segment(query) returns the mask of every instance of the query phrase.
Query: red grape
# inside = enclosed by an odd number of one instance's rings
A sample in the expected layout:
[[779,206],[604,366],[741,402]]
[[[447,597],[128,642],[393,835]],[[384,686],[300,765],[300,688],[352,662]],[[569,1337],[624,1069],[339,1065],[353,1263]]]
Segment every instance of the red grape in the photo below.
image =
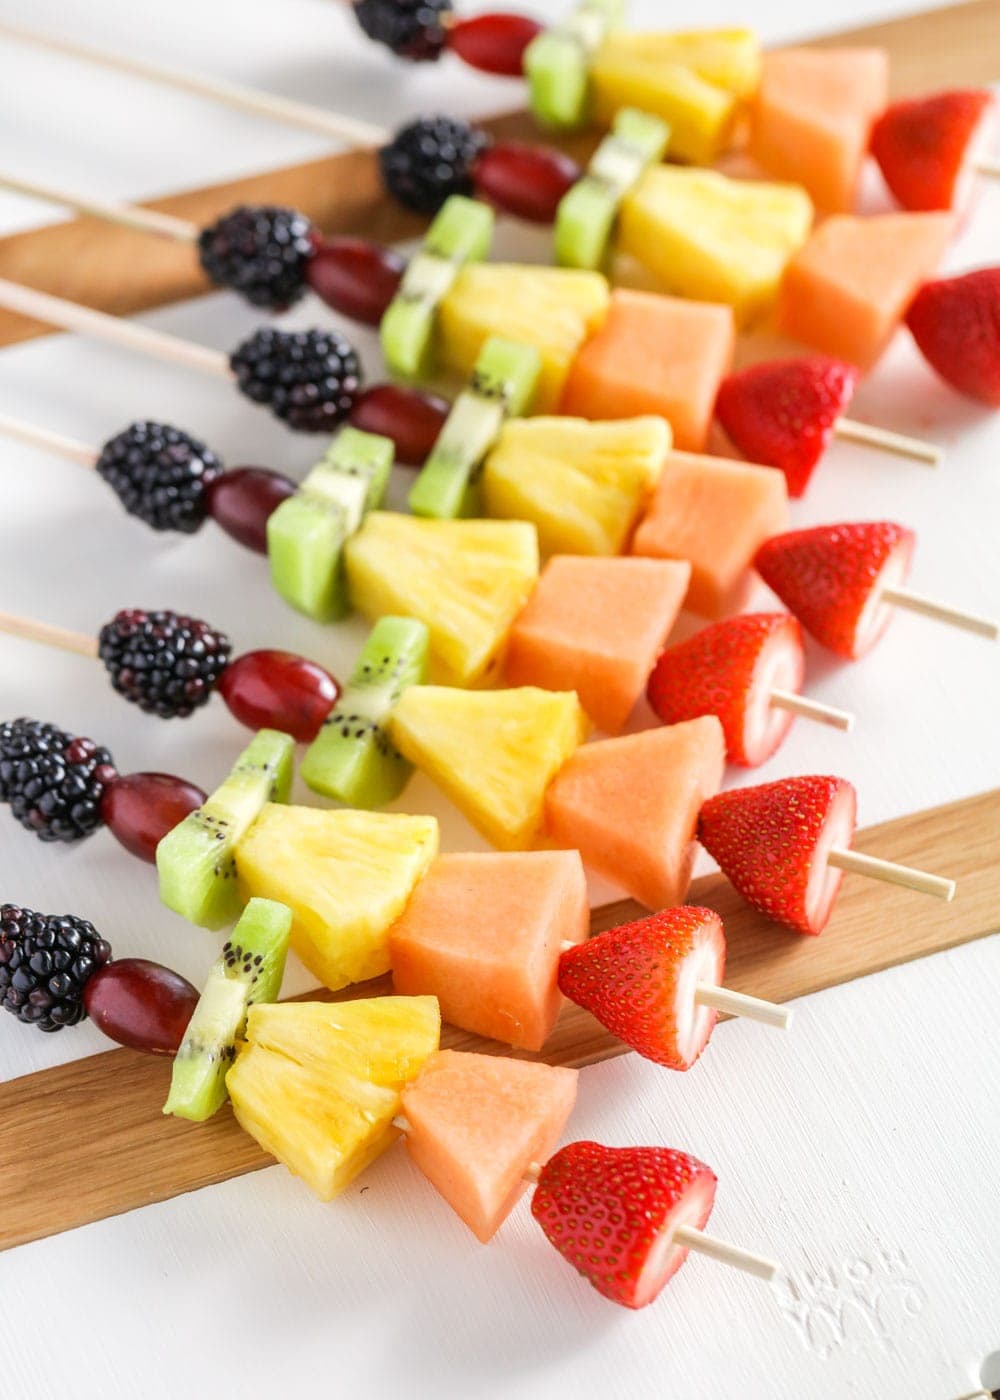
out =
[[300,742],[309,742],[315,737],[339,695],[340,689],[335,679],[320,666],[298,655],[280,650],[261,649],[244,654],[229,664],[218,681],[218,689],[229,709],[240,722],[253,729],[268,727],[287,733]]
[[105,790],[102,799],[101,814],[112,833],[125,848],[140,858],[153,863],[158,842],[186,816],[206,801],[206,794],[196,786],[178,777],[158,772],[140,772],[116,778]]
[[523,54],[528,45],[544,27],[528,17],[510,13],[487,13],[454,23],[447,32],[447,44],[465,63],[480,70],[505,76],[521,76],[523,69]]
[[296,490],[295,483],[281,474],[267,469],[252,467],[241,467],[224,472],[212,482],[208,489],[208,510],[212,517],[226,533],[248,548],[262,554],[267,552],[266,521],[279,504]]
[[377,326],[396,293],[406,265],[405,259],[392,249],[361,238],[336,237],[318,242],[317,251],[307,264],[307,280],[313,291],[333,309],[357,321]]
[[420,390],[389,384],[381,384],[363,391],[356,400],[348,416],[348,422],[356,428],[391,438],[395,445],[396,460],[401,464],[420,466],[429,454],[439,434],[450,409],[449,403],[438,396]]
[[581,169],[570,157],[553,148],[514,142],[497,142],[478,156],[473,175],[476,195],[510,214],[532,222],[553,223],[560,200],[582,175]]
[[99,1029],[116,1043],[150,1054],[175,1055],[199,998],[198,990],[180,975],[157,963],[139,958],[115,960],[101,968],[87,982],[83,995],[86,1011]]

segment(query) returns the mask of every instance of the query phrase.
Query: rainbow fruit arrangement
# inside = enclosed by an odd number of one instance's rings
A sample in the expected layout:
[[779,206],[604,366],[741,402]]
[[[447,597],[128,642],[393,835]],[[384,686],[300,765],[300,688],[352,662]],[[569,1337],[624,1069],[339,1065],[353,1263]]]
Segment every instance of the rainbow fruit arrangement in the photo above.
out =
[[[260,331],[230,357],[239,387],[297,429],[342,431],[300,485],[262,468],[224,469],[210,448],[177,428],[137,421],[96,451],[47,436],[43,444],[95,466],[128,510],[156,530],[194,531],[209,514],[236,540],[267,555],[276,592],[319,624],[359,611],[374,625],[345,686],[302,656],[255,650],[230,661],[230,640],[204,622],[163,610],[123,609],[93,639],[0,615],[0,628],[102,658],[117,692],[156,716],[188,716],[218,688],[236,717],[258,732],[212,794],[167,773],[119,774],[107,747],[27,717],[0,724],[0,800],[42,841],[77,841],[105,824],[129,851],[156,864],[162,902],[196,926],[231,930],[201,992],[158,963],[119,958],[86,920],[0,908],[0,1001],[23,1022],[51,1032],[88,1016],[116,1042],[175,1058],[164,1113],[203,1122],[230,1101],[239,1124],[324,1200],[331,1200],[402,1134],[413,1161],[482,1242],[492,1238],[529,1184],[533,1216],[562,1255],[606,1297],[633,1309],[649,1304],[693,1248],[769,1278],[775,1265],[704,1235],[717,1181],[708,1166],[679,1151],[558,1142],[575,1101],[576,1072],[540,1062],[439,1049],[441,1021],[523,1052],[542,1052],[567,999],[648,1060],[686,1072],[705,1050],[720,1011],[786,1027],[789,1012],[722,987],[727,945],[718,914],[685,904],[699,842],[754,909],[800,935],[823,932],[847,870],[950,899],[952,882],[853,852],[857,794],[845,779],[816,774],[720,792],[726,762],[756,768],[776,752],[796,714],[847,729],[852,717],[804,698],[804,631],[839,658],[859,659],[877,643],[897,607],[910,607],[995,638],[996,624],[909,593],[914,532],[888,521],[788,529],[788,496],[801,496],[834,435],[867,440],[846,415],[855,388],[904,319],[929,363],[962,394],[1000,405],[1000,268],[929,283],[963,205],[990,105],[986,93],[959,93],[889,105],[886,57],[879,50],[790,50],[762,57],[748,31],[639,35],[622,31],[618,0],[585,0],[554,30],[506,14],[454,21],[449,0],[357,0],[363,28],[407,59],[434,59],[446,48],[487,71],[527,75],[535,115],[550,128],[593,122],[607,130],[585,172],[557,151],[496,141],[448,117],[413,123],[379,153],[388,191],[434,220],[411,260],[359,239],[323,239],[300,214],[275,207],[238,210],[200,232],[199,256],[210,278],[276,310],[310,287],[339,312],[378,326],[393,382],[363,391],[360,358],[336,333]],[[496,849],[439,853],[435,818],[377,810],[400,796],[414,767],[429,775]],[[557,268],[488,263],[495,209],[553,224]],[[277,1004],[288,948],[332,991],[392,972],[394,996]],[[815,353],[732,371],[737,330],[769,320]],[[591,938],[585,865],[655,912]],[[905,212],[865,217],[852,211],[869,149]],[[395,461],[419,466],[404,514],[382,509]],[[335,810],[289,805],[296,741],[307,743],[300,774]],[[742,180],[705,167],[740,143],[767,179]],[[745,613],[756,570],[789,611]],[[640,264],[670,294],[610,285],[626,263]],[[445,371],[465,381],[451,405],[412,384]],[[708,624],[685,641],[668,645],[682,607]],[[743,460],[708,453],[714,421]],[[624,733],[643,698],[660,725]],[[42,443],[29,426],[6,419],[0,431]]]

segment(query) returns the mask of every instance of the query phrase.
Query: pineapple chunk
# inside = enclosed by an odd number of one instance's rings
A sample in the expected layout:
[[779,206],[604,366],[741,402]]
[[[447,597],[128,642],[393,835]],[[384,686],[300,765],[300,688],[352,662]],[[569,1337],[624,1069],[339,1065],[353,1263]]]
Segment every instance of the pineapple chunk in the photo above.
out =
[[595,555],[613,555],[622,552],[661,472],[673,438],[667,420],[651,415],[611,422],[595,422],[573,418],[539,418],[508,422],[486,464],[481,486],[488,515],[531,521],[537,527],[541,552],[546,556],[556,553]]
[[533,405],[537,412],[556,412],[571,362],[585,339],[602,325],[609,309],[608,281],[599,273],[573,269],[497,264],[477,264],[464,267],[439,307],[438,352],[442,363],[468,378],[485,342],[492,335],[534,346],[541,356],[541,372]]
[[634,106],[663,120],[671,128],[670,155],[698,164],[709,164],[730,144],[742,99],[751,94],[759,83],[761,60],[756,37],[745,29],[666,34],[616,32],[608,35],[593,59],[591,69],[594,115],[599,124],[609,126],[621,107]]
[[347,546],[345,565],[353,604],[374,621],[384,615],[405,615],[425,622],[430,632],[430,673],[434,680],[457,685],[479,685],[498,675],[510,625],[533,591],[539,568],[537,532],[531,523],[511,521],[438,521],[373,511]]
[[268,804],[238,846],[236,857],[241,886],[248,895],[275,899],[293,909],[291,945],[303,962],[323,984],[333,989],[381,975],[389,969],[387,930],[402,912],[414,888],[438,852],[439,826],[433,817],[372,813],[346,810],[332,811]]
[[806,191],[795,185],[730,179],[715,172],[663,166],[650,168],[621,204],[619,250],[639,260],[662,281],[666,289],[684,297],[730,304],[741,326],[750,323],[773,306],[787,262],[808,238],[814,210]]
[[237,1120],[258,1143],[304,1181],[320,1199],[331,1200],[397,1137],[392,1120],[400,1112],[400,1091],[439,1045],[440,1017],[435,997],[391,997],[348,1003],[346,1007],[311,1002],[254,1008],[264,1014],[248,1019],[247,1042],[227,1076],[227,1086]]
[[522,850],[531,846],[541,825],[545,792],[549,783],[587,734],[588,720],[574,692],[551,692],[532,687],[483,692],[471,692],[431,686],[412,686],[403,693],[390,718],[390,735],[397,748],[438,784],[485,837],[501,850]]

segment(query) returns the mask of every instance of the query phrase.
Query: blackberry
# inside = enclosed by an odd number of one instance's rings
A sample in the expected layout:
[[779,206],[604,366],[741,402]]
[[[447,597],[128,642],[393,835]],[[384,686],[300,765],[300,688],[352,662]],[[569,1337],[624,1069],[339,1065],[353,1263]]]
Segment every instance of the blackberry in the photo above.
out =
[[101,630],[99,637],[99,655],[109,673],[113,689],[143,710],[163,718],[186,717],[207,702],[228,661],[231,649],[229,638],[203,621],[169,611],[120,610]]
[[464,122],[444,116],[421,118],[401,129],[390,142],[378,152],[383,181],[389,193],[408,209],[427,215],[435,214],[452,194],[473,195],[473,166],[488,143],[487,135]]
[[223,462],[204,444],[175,427],[148,421],[136,421],[105,444],[96,463],[97,471],[116,493],[127,511],[158,531],[173,530],[192,534],[202,524],[207,512],[207,487],[224,472]]
[[368,37],[389,47],[397,56],[414,61],[433,61],[438,59],[447,42],[447,26],[453,11],[452,0],[355,0],[353,10],[360,26]]
[[37,1026],[41,1031],[54,1032],[87,1018],[82,995],[91,976],[111,959],[111,948],[88,921],[71,915],[45,915],[10,904],[0,905],[0,1004],[23,1022]]
[[279,206],[241,206],[202,230],[198,243],[201,266],[214,284],[238,291],[253,305],[276,311],[284,310],[300,298],[306,287],[306,268],[315,251],[313,224],[304,214]]
[[72,735],[51,724],[22,718],[0,724],[0,802],[8,803],[16,820],[44,841],[74,841],[87,836],[102,823],[101,803],[104,792],[117,776],[110,752],[89,739]]
[[349,342],[334,331],[285,332],[265,327],[244,341],[231,356],[230,363],[241,391],[254,402],[267,405],[277,417],[287,422],[293,429],[309,432],[328,432],[347,415],[354,403],[361,385],[361,365],[358,355]]

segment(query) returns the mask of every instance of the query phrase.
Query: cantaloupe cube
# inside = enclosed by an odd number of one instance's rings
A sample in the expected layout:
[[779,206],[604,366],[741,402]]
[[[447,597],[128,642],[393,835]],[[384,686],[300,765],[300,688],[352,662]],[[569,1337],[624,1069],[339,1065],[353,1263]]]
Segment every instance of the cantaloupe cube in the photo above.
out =
[[445,687],[417,685],[404,689],[389,718],[390,739],[401,754],[439,785],[480,832],[501,850],[522,850],[532,846],[541,823],[545,788],[586,734],[589,725],[574,692],[552,692],[533,687],[474,692]]
[[622,553],[660,475],[673,435],[665,418],[649,415],[641,417],[594,423],[582,418],[542,417],[508,420],[486,463],[480,484],[487,515],[529,522],[536,526],[542,555],[561,553],[608,555]]
[[442,364],[468,378],[472,373],[485,341],[494,336],[536,347],[541,357],[541,371],[533,403],[534,412],[543,413],[557,410],[568,370],[581,345],[604,321],[609,305],[608,281],[599,273],[581,270],[492,263],[466,264],[441,302],[438,315],[437,352]]
[[656,413],[670,422],[677,448],[697,451],[704,447],[720,382],[730,369],[735,341],[734,315],[729,307],[691,302],[619,288],[613,292],[607,320],[578,353],[569,374],[561,412],[593,419],[618,419]]
[[492,1238],[526,1188],[524,1174],[532,1163],[544,1163],[552,1154],[576,1100],[577,1070],[503,1057],[446,1050],[434,1053],[402,1095],[403,1114],[409,1125],[406,1137],[407,1150],[425,1176],[484,1244]]
[[611,31],[591,60],[592,110],[597,123],[608,127],[622,107],[634,107],[662,118],[670,127],[670,151],[675,157],[707,165],[728,146],[739,110],[739,96],[754,88],[759,70],[759,53],[755,37],[747,30],[670,34]]
[[695,833],[700,806],[719,789],[725,764],[725,747],[722,726],[714,714],[679,724],[584,745],[570,759],[547,790],[545,812],[547,832],[558,844],[577,847],[586,863],[653,911],[683,903],[689,886],[696,849]]
[[515,853],[445,854],[435,861],[389,935],[389,955],[396,989],[416,994],[417,987],[439,998],[443,1018],[456,1026],[524,1049],[539,1050],[551,1031],[563,1002],[556,978],[562,941],[582,942],[589,930],[586,879],[577,850],[547,850]]
[[779,306],[779,327],[786,335],[868,370],[880,356],[921,283],[933,274],[954,231],[954,215],[946,212],[920,213],[897,213],[867,217],[840,215],[826,220],[791,261],[785,275]]
[[686,453],[672,452],[651,502],[633,537],[632,553],[648,557],[687,560],[693,569],[685,606],[713,620],[739,610],[746,603],[752,586],[751,566],[755,552],[765,539],[788,528],[787,484],[783,472],[774,468]]
[[686,562],[637,558],[592,558],[553,556],[543,571],[535,591],[510,632],[505,679],[512,686],[535,685],[552,690],[575,690],[589,717],[606,733],[619,732],[645,687],[648,675],[684,602],[690,577],[690,565]]
[[665,290],[691,299],[732,305],[738,326],[759,320],[774,304],[788,259],[807,239],[813,220],[813,204],[800,185],[732,179],[713,171],[659,165],[649,168],[621,202],[618,247],[653,272]]
[[858,48],[826,49],[793,48],[768,54],[764,60],[761,83],[753,107],[749,153],[771,175],[802,184],[825,213],[852,210],[872,124],[888,103],[888,55],[883,48]]

